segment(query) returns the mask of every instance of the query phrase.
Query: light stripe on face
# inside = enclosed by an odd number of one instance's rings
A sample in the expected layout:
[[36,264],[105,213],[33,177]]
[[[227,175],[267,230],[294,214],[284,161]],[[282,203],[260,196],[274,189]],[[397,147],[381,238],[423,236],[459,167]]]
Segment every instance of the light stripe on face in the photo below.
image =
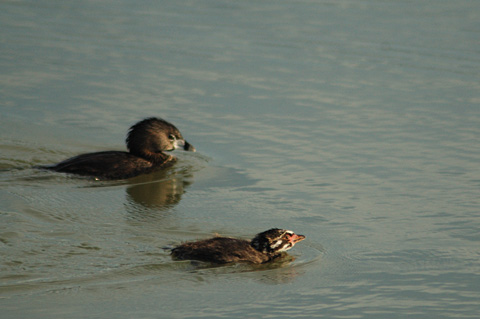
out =
[[282,239],[278,240],[273,244],[270,246],[273,250],[274,249],[281,245],[283,241],[281,240]]
[[293,232],[289,230],[285,230],[278,238],[279,238],[275,243],[271,245],[271,249],[275,250],[278,252],[282,252],[288,250],[293,247],[293,243],[289,242],[289,237],[294,235],[294,232]]
[[293,247],[293,244],[289,242],[286,242],[281,248],[276,251],[278,251],[282,252],[288,250]]

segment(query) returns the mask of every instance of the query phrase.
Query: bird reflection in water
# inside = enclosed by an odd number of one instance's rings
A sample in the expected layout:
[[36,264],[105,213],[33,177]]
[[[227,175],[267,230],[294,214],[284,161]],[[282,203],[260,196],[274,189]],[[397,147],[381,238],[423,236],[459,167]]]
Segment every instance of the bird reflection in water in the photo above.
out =
[[187,187],[193,183],[193,178],[192,169],[186,167],[179,168],[172,168],[154,173],[140,176],[129,180],[129,185],[126,189],[126,208],[133,218],[143,220],[154,217],[147,213],[155,213],[157,217],[159,211],[166,212],[179,203]]

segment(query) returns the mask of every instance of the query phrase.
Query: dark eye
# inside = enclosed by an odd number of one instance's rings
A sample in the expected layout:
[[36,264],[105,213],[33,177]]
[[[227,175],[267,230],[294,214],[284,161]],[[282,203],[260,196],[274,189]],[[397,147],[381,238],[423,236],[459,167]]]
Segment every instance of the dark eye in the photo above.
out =
[[175,142],[176,138],[173,134],[169,134],[168,139],[169,137],[169,140],[173,142],[174,140]]

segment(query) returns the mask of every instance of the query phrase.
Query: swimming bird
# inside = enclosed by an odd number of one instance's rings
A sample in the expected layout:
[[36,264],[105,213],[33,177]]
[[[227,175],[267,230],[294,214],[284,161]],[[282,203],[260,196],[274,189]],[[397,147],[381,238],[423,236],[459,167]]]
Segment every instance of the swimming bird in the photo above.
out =
[[298,235],[289,230],[274,228],[257,234],[252,240],[248,240],[225,237],[214,237],[209,239],[184,243],[172,249],[171,254],[174,260],[194,260],[222,264],[236,262],[246,262],[256,264],[260,264],[268,262],[278,257],[284,252],[290,249],[297,243],[305,239],[305,235]]
[[125,179],[142,174],[146,174],[172,165],[176,162],[177,158],[164,152],[180,148],[189,151],[196,152],[195,148],[185,140],[179,130],[172,124],[160,118],[151,117],[143,120],[130,127],[127,134],[126,143],[128,152],[122,151],[107,151],[82,154],[65,160],[57,164],[39,167],[55,171],[93,177],[98,179],[111,180]]

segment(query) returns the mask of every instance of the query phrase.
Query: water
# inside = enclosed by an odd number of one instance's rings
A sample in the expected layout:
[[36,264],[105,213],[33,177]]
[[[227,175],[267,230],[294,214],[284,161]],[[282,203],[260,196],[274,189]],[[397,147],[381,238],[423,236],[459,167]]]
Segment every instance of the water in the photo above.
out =
[[[477,318],[480,311],[480,106],[480,3],[476,1],[336,1],[141,1],[3,1],[0,5],[0,243],[0,304],[3,318],[194,318],[297,317],[342,318]],[[83,152],[123,148],[127,127],[147,116],[162,116],[174,123],[199,152],[174,154],[180,159],[173,169],[125,181],[99,182],[31,169],[33,165],[53,163]],[[294,261],[256,267],[243,265],[212,267],[172,261],[165,247],[217,233],[245,238],[272,227],[285,227],[308,237],[291,251]]]

